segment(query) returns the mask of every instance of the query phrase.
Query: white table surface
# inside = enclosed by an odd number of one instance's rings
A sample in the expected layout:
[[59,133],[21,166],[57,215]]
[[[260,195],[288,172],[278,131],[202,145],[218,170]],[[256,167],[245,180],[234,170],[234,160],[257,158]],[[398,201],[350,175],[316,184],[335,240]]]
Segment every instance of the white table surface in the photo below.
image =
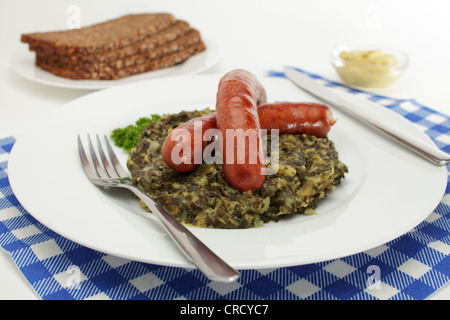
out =
[[[79,6],[82,26],[135,12],[171,12],[178,18],[186,20],[202,32],[203,38],[213,40],[221,51],[221,59],[218,64],[202,73],[223,73],[235,68],[244,68],[260,76],[269,70],[282,70],[283,66],[294,65],[335,80],[339,80],[329,62],[329,51],[333,46],[348,42],[377,44],[399,48],[407,52],[411,60],[407,73],[392,87],[379,91],[380,94],[402,98],[414,98],[423,104],[446,114],[450,114],[450,100],[448,96],[450,64],[450,43],[447,38],[450,31],[450,2],[446,0],[419,1],[415,0],[378,1],[374,0],[318,0],[314,1],[284,0],[229,0],[225,1],[199,0],[153,0],[149,1],[63,0],[0,0],[0,37],[2,41],[0,48],[0,138],[19,134],[27,122],[44,113],[55,110],[70,101],[90,92],[86,90],[61,89],[35,83],[17,76],[10,68],[11,55],[20,44],[19,40],[22,33],[65,29],[70,15],[66,9],[71,5]],[[39,299],[5,251],[0,250],[0,299]],[[450,299],[450,284],[429,297],[431,299]]]

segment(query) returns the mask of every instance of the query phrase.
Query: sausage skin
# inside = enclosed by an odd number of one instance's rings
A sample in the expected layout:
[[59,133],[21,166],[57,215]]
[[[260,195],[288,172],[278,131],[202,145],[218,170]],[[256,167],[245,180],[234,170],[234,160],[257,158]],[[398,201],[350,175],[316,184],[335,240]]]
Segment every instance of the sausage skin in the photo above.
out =
[[258,112],[261,128],[269,130],[274,129],[278,129],[280,134],[302,134],[313,135],[317,137],[325,137],[328,133],[331,127],[335,122],[330,109],[326,106],[322,104],[314,103],[277,102],[261,104],[258,108]]
[[[258,113],[261,129],[267,129],[269,133],[271,129],[278,129],[280,134],[304,134],[313,135],[319,137],[325,137],[330,130],[332,125],[336,122],[332,115],[331,110],[326,106],[318,103],[298,102],[276,102],[272,103],[263,103],[258,106]],[[205,116],[194,118],[176,128],[169,134],[164,143],[162,149],[162,154],[164,162],[172,169],[179,172],[187,172],[195,169],[200,163],[194,159],[194,153],[203,155],[203,149],[211,142],[198,140],[195,143],[194,138],[199,139],[207,130],[217,128],[216,119],[216,112],[213,112]],[[183,128],[189,132],[188,139],[182,142],[182,148],[188,150],[194,146],[194,150],[189,155],[189,161],[187,161],[187,154],[182,163],[177,164],[172,161],[172,151],[178,143],[175,137],[181,134],[176,132]],[[194,125],[195,121],[200,121],[197,125],[201,124],[201,134],[194,135]],[[190,141],[188,146],[185,141]],[[202,146],[201,151],[199,146]]]
[[222,138],[219,142],[221,150],[225,177],[228,183],[242,192],[247,192],[257,189],[264,184],[266,171],[262,137],[261,134],[259,118],[257,110],[257,105],[263,103],[266,99],[265,90],[255,77],[248,71],[240,69],[236,69],[224,75],[220,80],[217,93],[216,106],[217,128],[221,133]]
[[[194,118],[172,130],[166,138],[161,149],[163,161],[172,169],[178,172],[186,172],[194,170],[201,162],[204,149],[209,142],[207,141],[203,141],[203,134],[209,129],[214,129],[217,127],[216,122],[216,113],[214,112],[205,116]],[[196,131],[201,125],[201,130]]]

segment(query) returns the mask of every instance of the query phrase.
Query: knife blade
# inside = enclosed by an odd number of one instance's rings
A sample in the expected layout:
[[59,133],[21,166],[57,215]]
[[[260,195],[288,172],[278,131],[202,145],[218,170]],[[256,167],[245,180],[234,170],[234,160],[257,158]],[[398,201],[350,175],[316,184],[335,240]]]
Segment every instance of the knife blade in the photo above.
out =
[[283,71],[287,78],[300,88],[323,101],[339,109],[385,134],[436,165],[443,166],[450,162],[450,155],[440,150],[436,146],[426,142],[401,130],[392,124],[379,117],[370,116],[370,112],[382,108],[385,110],[389,110],[374,102],[367,100],[363,100],[356,106],[354,102],[339,95],[329,89],[318,83],[307,75],[299,71],[292,68],[287,68]]

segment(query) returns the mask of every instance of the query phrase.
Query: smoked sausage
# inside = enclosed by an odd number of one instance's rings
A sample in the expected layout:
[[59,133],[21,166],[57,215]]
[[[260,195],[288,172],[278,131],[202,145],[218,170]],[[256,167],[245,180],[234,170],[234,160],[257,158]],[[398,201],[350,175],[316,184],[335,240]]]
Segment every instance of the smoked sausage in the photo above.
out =
[[266,169],[260,125],[257,109],[257,105],[266,101],[265,90],[255,77],[248,71],[241,69],[236,69],[225,74],[220,80],[217,93],[216,104],[217,128],[221,133],[222,138],[219,142],[222,155],[224,172],[227,182],[234,187],[243,192],[247,192],[257,189],[262,186],[265,180]]
[[[167,137],[164,142],[162,148],[162,154],[163,160],[169,167],[178,172],[186,172],[194,170],[201,162],[201,158],[204,149],[211,141],[203,141],[203,135],[208,129],[217,129],[216,118],[216,112],[214,112],[205,116],[195,118],[190,120],[174,129]],[[265,90],[259,82],[256,83],[257,99],[257,104],[265,104],[267,99]],[[197,132],[193,129],[197,127]]]
[[205,116],[194,118],[172,130],[166,138],[161,149],[163,161],[172,169],[179,172],[186,172],[194,170],[198,165],[202,163],[203,150],[209,142],[207,141],[203,141],[203,134],[209,129],[214,129],[217,127],[216,122],[216,113],[214,112]]
[[271,129],[278,129],[280,134],[302,134],[313,135],[317,137],[325,137],[328,133],[331,127],[335,122],[330,109],[326,106],[322,104],[314,103],[277,102],[261,104],[258,108],[258,112],[261,128],[267,129],[269,133]]
[[[313,135],[319,137],[325,137],[336,122],[332,115],[331,110],[326,106],[322,104],[305,102],[279,102],[267,103],[268,102],[258,105],[258,113],[261,129],[267,129],[269,134],[271,129],[278,129],[280,134],[304,134]],[[193,140],[202,137],[207,130],[216,128],[216,111],[205,116],[194,118],[176,128],[169,134],[164,143],[162,149],[162,154],[164,162],[172,169],[179,172],[187,172],[195,169],[200,163],[195,159],[195,155],[203,155],[203,150],[210,141]],[[188,155],[179,154],[179,157],[184,161],[175,163],[172,159],[178,155],[172,153],[180,138],[179,130],[185,130],[189,133],[180,146],[184,149],[193,151]],[[194,127],[197,122],[197,128],[201,126],[201,134],[199,131],[195,136]]]

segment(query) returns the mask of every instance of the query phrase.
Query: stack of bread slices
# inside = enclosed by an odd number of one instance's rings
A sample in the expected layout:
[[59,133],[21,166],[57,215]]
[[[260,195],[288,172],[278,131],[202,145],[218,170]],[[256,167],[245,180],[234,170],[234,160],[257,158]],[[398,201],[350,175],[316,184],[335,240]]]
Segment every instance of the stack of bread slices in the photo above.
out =
[[58,76],[71,79],[84,80],[112,80],[159,69],[170,67],[183,62],[192,56],[205,50],[205,45],[198,30],[194,29],[185,21],[176,19],[173,15],[165,13],[155,13],[151,14],[132,14],[83,28],[63,31],[23,34],[20,41],[29,44],[29,49],[35,52],[36,56],[35,62],[37,66]]

